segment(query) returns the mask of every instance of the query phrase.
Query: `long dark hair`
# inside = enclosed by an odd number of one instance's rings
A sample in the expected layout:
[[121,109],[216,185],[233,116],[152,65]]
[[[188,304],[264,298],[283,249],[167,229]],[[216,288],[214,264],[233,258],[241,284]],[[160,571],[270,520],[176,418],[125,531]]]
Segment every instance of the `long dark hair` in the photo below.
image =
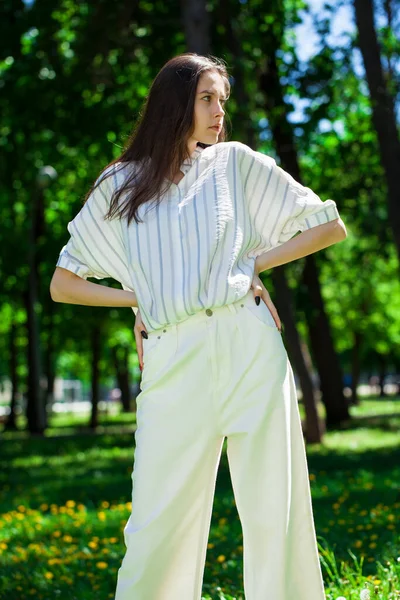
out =
[[[85,197],[84,203],[103,178],[101,174],[118,161],[122,163],[121,168],[125,167],[127,162],[135,161],[135,167],[125,179],[121,187],[114,191],[110,206],[105,218],[112,218],[116,212],[119,218],[126,216],[129,224],[134,217],[136,223],[143,222],[137,214],[139,206],[155,197],[157,203],[161,202],[161,188],[164,194],[171,186],[170,173],[176,173],[184,161],[188,158],[187,142],[194,130],[194,105],[199,78],[204,72],[211,71],[217,72],[224,78],[226,98],[230,93],[229,77],[224,60],[211,56],[204,56],[193,53],[184,53],[170,59],[159,71],[151,86],[139,118],[124,150],[120,156],[109,163],[102,171]],[[226,142],[227,135],[225,114],[222,129],[216,143]],[[119,197],[128,191],[123,207],[119,206]],[[198,143],[201,147],[206,148],[207,144]]]

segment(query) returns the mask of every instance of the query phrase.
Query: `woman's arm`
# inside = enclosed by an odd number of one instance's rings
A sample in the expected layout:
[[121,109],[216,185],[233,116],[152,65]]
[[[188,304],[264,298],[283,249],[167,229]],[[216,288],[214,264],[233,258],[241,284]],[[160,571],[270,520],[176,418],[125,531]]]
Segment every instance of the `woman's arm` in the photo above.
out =
[[296,236],[274,248],[257,256],[255,264],[255,271],[257,275],[261,272],[274,267],[285,264],[311,254],[345,239],[347,236],[346,228],[341,218],[305,230]]
[[136,294],[132,291],[107,287],[102,285],[90,282],[70,271],[61,267],[56,267],[53,277],[50,284],[50,294],[53,301],[57,302],[90,306],[123,307],[138,307]]

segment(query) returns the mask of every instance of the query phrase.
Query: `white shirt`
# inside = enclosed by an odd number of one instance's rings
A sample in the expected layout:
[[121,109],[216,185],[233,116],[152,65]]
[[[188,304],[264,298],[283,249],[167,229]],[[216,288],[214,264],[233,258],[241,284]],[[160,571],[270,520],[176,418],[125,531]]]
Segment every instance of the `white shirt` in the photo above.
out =
[[57,265],[73,272],[82,278],[93,277],[99,279],[110,277],[120,282],[123,288],[135,292],[143,321],[148,331],[185,320],[197,311],[229,304],[243,297],[250,288],[254,273],[254,263],[258,255],[287,241],[297,233],[338,218],[336,203],[330,199],[323,202],[312,190],[299,184],[269,156],[257,151],[238,141],[218,143],[204,148],[198,146],[181,167],[184,176],[178,184],[173,184],[156,208],[152,200],[139,206],[139,215],[145,222],[137,224],[134,218],[128,228],[126,219],[101,220],[108,208],[113,190],[121,185],[128,168],[134,168],[133,163],[112,165],[98,178],[102,181],[67,227],[71,237],[60,253]]

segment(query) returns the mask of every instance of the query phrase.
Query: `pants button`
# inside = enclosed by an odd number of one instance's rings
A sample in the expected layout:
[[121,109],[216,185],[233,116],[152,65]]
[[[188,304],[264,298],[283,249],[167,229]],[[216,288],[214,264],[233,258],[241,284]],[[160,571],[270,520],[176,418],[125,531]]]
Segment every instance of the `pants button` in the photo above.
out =
[[213,313],[213,311],[212,310],[208,308],[205,312],[206,312],[207,316],[211,316]]

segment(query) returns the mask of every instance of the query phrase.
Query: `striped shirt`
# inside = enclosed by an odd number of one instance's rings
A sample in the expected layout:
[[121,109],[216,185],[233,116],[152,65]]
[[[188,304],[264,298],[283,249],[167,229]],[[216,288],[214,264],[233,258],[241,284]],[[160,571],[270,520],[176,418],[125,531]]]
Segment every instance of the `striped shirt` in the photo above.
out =
[[249,291],[254,274],[254,264],[257,256],[287,241],[297,233],[339,218],[336,203],[330,199],[323,201],[310,189],[299,184],[269,156],[257,151],[238,141],[216,143],[205,148],[198,146],[180,168],[185,176],[162,195],[162,201],[157,207],[150,201],[138,207],[143,224],[132,220],[129,226],[126,219],[102,220],[107,211],[113,191],[122,184],[127,168],[134,168],[134,163],[111,165],[99,178],[100,184],[67,227],[71,237],[60,253],[57,264],[83,278],[92,277],[98,279],[110,277],[120,282],[122,288],[135,292],[143,321],[148,331],[156,330],[166,325],[183,321],[198,311],[235,302]]

